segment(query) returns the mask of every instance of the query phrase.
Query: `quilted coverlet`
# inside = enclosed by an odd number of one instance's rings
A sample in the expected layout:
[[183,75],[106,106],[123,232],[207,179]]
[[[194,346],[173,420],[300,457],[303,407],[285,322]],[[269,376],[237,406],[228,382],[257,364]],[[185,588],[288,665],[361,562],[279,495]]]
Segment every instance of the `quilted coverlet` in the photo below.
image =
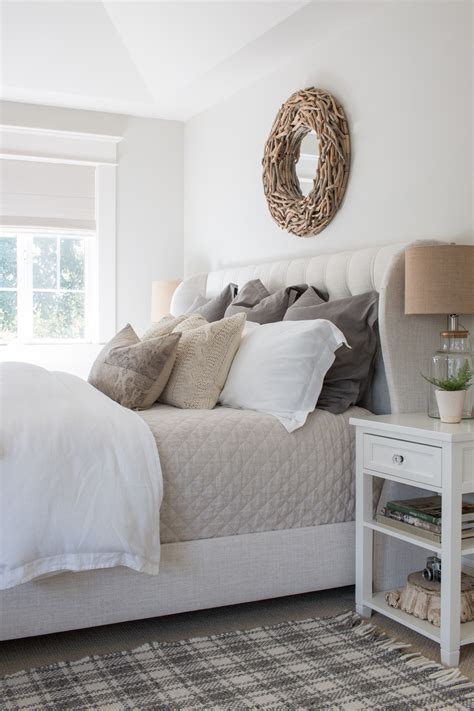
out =
[[340,415],[318,410],[310,414],[304,427],[290,435],[276,418],[252,411],[218,407],[212,410],[184,410],[158,404],[154,408],[139,413],[153,432],[158,446],[164,481],[164,496],[161,511],[161,542],[165,543],[349,521],[354,518],[354,478],[355,442],[353,429],[349,424],[349,417],[367,414],[362,408],[355,407]]

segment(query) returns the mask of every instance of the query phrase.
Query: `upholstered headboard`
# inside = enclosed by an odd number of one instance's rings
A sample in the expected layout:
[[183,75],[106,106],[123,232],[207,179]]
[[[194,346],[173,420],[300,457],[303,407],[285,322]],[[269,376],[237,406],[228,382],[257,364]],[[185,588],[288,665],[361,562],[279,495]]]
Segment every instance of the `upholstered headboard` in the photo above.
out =
[[370,399],[364,404],[375,413],[391,413],[425,411],[427,390],[419,372],[428,370],[430,354],[437,345],[439,331],[445,327],[445,318],[437,316],[404,316],[404,252],[409,243],[398,243],[392,245],[291,260],[218,270],[205,274],[199,274],[183,281],[174,294],[170,310],[175,315],[186,312],[196,295],[216,296],[227,283],[233,282],[241,286],[250,279],[259,278],[270,292],[289,285],[303,283],[313,285],[327,294],[330,300],[366,292],[375,289],[380,293],[379,317],[380,356],[378,360]]

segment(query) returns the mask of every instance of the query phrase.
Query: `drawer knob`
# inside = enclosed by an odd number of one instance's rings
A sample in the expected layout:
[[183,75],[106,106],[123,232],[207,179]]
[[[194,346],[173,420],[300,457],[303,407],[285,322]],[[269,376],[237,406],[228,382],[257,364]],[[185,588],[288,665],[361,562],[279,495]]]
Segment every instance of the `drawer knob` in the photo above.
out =
[[398,454],[394,454],[392,458],[393,463],[396,464],[400,465],[403,463],[404,459],[403,455]]

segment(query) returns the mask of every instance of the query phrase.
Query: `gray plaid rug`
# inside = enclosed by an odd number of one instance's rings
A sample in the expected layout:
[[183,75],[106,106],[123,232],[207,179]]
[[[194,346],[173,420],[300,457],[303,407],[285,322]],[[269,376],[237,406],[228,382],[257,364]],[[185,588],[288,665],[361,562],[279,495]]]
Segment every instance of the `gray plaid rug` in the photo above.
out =
[[333,618],[287,622],[271,626],[172,643],[151,643],[131,651],[91,657],[73,662],[64,662],[7,676],[0,680],[0,708],[4,711],[34,711],[81,709],[120,711],[124,709],[165,709],[184,711],[192,709],[330,709],[334,711],[364,711],[374,709],[389,711],[459,709],[474,709],[474,686],[456,670],[449,670],[416,654],[410,654],[406,645],[398,644],[364,623],[352,612]]

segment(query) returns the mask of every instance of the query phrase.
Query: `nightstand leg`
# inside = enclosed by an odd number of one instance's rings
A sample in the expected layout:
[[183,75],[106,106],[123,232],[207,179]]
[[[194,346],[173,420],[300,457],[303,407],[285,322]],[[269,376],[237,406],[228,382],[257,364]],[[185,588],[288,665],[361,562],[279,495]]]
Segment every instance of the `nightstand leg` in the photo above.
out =
[[442,489],[442,548],[441,595],[441,662],[449,666],[455,666],[459,665],[460,647],[460,617],[461,595],[461,509],[462,505],[461,474],[462,469],[457,466],[454,454],[450,475]]
[[[363,604],[372,598],[373,586],[373,531],[363,525],[364,520],[371,520],[373,516],[373,476],[364,475],[361,461],[362,447],[362,441],[358,441],[356,451],[356,569],[356,612],[364,618],[370,618],[372,609]],[[358,428],[357,437],[361,438],[362,436]]]
[[441,650],[441,656],[440,654],[442,664],[447,665],[445,666],[455,667],[459,666],[460,656],[460,650],[452,652]]

